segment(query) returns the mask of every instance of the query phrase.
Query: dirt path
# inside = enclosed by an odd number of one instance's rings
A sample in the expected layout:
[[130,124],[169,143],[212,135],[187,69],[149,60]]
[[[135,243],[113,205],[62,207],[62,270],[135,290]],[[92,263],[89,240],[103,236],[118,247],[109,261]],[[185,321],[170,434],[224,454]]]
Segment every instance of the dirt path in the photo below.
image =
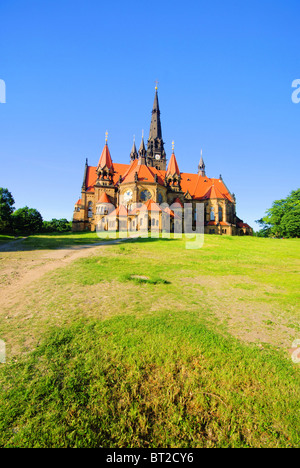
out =
[[12,241],[2,245],[0,248],[0,252],[14,251],[17,247],[18,249],[19,244],[23,242],[26,238],[26,237],[20,239]]
[[[32,283],[41,279],[47,273],[59,268],[63,267],[80,258],[83,258],[95,253],[106,246],[120,243],[131,239],[116,239],[116,240],[101,242],[91,245],[79,246],[63,249],[40,251],[36,253],[36,258],[33,260],[31,255],[24,251],[20,251],[20,243],[22,240],[15,241],[13,246],[11,243],[1,247],[0,252],[14,252],[14,244],[18,252],[18,256],[14,258],[10,258],[1,269],[1,289],[0,310],[8,309],[21,300],[27,287]],[[7,278],[6,285],[3,278]],[[13,262],[15,262],[15,266],[12,267]],[[22,257],[22,254],[27,255]]]

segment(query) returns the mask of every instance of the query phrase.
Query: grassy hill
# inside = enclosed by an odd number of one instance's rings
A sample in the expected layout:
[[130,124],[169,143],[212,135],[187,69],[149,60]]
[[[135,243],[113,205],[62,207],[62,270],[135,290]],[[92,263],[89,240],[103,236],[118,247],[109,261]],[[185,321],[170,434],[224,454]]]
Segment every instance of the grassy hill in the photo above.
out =
[[[0,447],[296,447],[300,445],[299,429],[300,367],[292,362],[289,351],[295,339],[300,339],[299,281],[300,251],[299,239],[287,240],[206,236],[203,249],[187,250],[184,240],[142,239],[120,245],[107,245],[94,248],[85,256],[53,270],[17,293],[13,308],[7,301],[0,314],[0,336],[7,344],[7,363],[0,365]],[[23,251],[0,253],[4,287],[13,287],[13,273],[7,266],[30,268],[30,261],[37,267],[45,260],[43,249],[80,245],[80,235],[73,235],[64,244],[63,237],[31,238],[25,242]],[[84,239],[94,243],[97,239],[90,234]]]

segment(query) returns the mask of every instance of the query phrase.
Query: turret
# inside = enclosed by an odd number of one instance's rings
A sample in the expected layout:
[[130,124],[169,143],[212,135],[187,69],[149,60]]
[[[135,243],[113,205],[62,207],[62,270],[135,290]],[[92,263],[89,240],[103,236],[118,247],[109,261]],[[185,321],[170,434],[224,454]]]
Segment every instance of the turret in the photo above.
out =
[[138,159],[138,154],[135,143],[135,136],[134,139],[132,149],[130,155],[130,160],[133,161],[136,159]]

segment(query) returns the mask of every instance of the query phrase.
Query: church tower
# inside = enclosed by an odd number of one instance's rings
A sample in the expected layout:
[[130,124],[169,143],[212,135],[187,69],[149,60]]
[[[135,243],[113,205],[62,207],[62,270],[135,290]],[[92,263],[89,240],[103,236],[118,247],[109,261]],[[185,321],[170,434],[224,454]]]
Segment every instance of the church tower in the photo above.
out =
[[156,85],[155,91],[155,95],[151,121],[149,137],[147,147],[147,165],[151,167],[155,167],[160,170],[166,170],[166,154],[164,148],[164,143],[162,137],[162,132],[161,125],[159,104],[158,99],[158,89]]

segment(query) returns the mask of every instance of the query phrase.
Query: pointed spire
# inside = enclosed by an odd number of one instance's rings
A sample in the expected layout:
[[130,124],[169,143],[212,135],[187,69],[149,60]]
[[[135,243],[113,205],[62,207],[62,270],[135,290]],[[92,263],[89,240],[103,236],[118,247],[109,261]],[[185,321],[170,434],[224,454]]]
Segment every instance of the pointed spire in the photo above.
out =
[[88,169],[88,159],[86,158],[84,173],[83,183],[82,186],[82,190],[85,190],[86,188],[86,181]]
[[105,137],[105,145],[103,150],[98,164],[98,168],[101,169],[105,167],[106,167],[109,169],[111,169],[113,165],[110,153],[108,146],[107,139],[108,141],[108,132],[106,132]]
[[170,175],[173,176],[176,174],[176,175],[180,176],[180,173],[178,165],[174,151],[174,140],[172,143],[172,153],[167,170],[166,176]]
[[144,138],[144,130],[142,133],[142,138],[139,150],[139,154],[141,155],[142,154],[144,155],[146,151],[145,147]]
[[158,90],[156,85],[155,90],[155,94],[151,120],[150,129],[147,148],[147,162],[148,166],[153,166],[158,167],[162,170],[166,170],[166,154],[164,148],[164,143],[162,137],[162,132],[160,116],[160,111],[158,97]]
[[200,175],[204,177],[206,176],[205,169],[205,164],[203,158],[203,152],[201,148],[201,156],[200,161],[198,167],[198,175]]
[[150,128],[149,140],[152,139],[158,139],[156,138],[162,139],[162,134],[160,117],[160,113],[158,97],[158,91],[156,86],[155,90],[155,94],[153,107],[152,112],[152,116]]
[[146,154],[146,150],[144,140],[144,129],[142,132],[142,138],[138,154],[139,156],[139,164],[146,164],[146,160],[145,158]]
[[138,155],[135,142],[135,135],[134,137],[132,149],[130,155],[130,157],[131,161],[132,161],[138,158]]

